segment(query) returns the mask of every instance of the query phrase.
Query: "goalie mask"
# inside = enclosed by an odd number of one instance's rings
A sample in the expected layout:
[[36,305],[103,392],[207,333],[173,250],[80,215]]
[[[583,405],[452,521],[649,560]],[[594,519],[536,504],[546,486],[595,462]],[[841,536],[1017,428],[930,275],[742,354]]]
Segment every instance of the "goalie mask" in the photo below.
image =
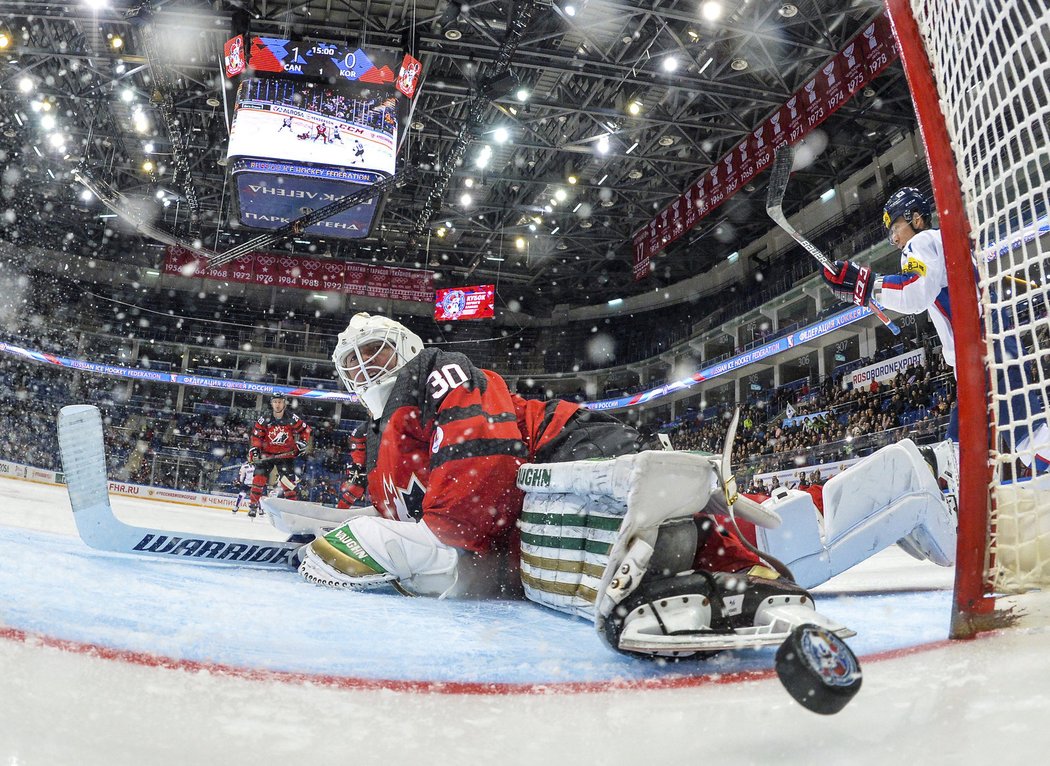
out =
[[332,358],[341,381],[350,392],[356,394],[374,419],[381,417],[392,386],[400,369],[424,349],[420,338],[398,322],[381,316],[372,316],[363,312],[355,315],[340,336]]

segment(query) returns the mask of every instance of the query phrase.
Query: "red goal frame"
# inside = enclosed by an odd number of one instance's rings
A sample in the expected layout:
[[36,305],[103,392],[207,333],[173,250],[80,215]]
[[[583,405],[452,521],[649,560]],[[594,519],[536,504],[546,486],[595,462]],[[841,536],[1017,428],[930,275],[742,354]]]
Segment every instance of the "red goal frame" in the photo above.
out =
[[976,295],[969,223],[965,215],[961,187],[931,66],[908,0],[885,0],[918,120],[930,170],[946,260],[956,354],[957,401],[960,437],[959,482],[959,522],[954,595],[950,635],[954,638],[972,638],[980,629],[981,617],[992,613],[995,601],[987,593],[986,581],[990,492],[992,473],[989,458],[990,434],[988,400],[988,374],[985,363],[986,350]]

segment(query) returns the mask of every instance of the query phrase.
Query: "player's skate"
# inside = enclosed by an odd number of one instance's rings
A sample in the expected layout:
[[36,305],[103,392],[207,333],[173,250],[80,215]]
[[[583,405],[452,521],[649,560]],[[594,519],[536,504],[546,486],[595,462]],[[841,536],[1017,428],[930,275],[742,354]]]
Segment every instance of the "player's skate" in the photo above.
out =
[[259,504],[255,502],[249,502],[248,513],[247,515],[251,518],[255,518],[260,512]]
[[688,571],[669,577],[647,578],[631,595],[615,608],[604,623],[604,637],[609,645],[621,651],[648,656],[686,657],[712,654],[727,650],[781,645],[801,625],[816,625],[840,638],[850,637],[856,633],[816,611],[813,599],[806,590],[762,566],[738,573],[710,573],[702,571]]

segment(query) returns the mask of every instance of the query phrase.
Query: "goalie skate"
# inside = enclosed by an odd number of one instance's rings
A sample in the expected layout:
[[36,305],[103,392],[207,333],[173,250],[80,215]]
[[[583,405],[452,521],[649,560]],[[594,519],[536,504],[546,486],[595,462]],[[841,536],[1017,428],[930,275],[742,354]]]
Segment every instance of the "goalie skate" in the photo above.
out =
[[650,656],[683,657],[714,654],[724,651],[780,646],[800,625],[816,625],[841,638],[848,638],[856,633],[816,611],[812,597],[793,583],[773,579],[747,574],[710,574],[702,572],[690,572],[642,586],[606,623],[606,637],[610,644],[622,651]]

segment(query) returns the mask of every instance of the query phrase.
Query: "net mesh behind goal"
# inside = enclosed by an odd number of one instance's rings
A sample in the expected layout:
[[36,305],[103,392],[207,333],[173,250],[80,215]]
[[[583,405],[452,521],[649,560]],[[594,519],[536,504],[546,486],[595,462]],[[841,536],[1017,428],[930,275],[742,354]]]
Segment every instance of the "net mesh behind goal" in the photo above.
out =
[[[946,257],[951,267],[966,269],[971,253],[976,266],[981,331],[961,325],[953,315],[957,343],[980,346],[985,361],[984,388],[990,434],[971,434],[962,422],[962,440],[978,440],[970,449],[990,447],[983,544],[967,562],[961,545],[959,566],[978,567],[985,592],[1011,593],[1050,585],[1050,476],[1041,478],[1041,455],[1050,458],[1048,383],[1050,379],[1050,320],[1047,309],[1050,242],[1050,6],[1046,0],[888,0],[931,162],[939,212],[945,217],[952,167],[937,167],[929,138],[938,111],[950,146],[949,161],[958,177],[962,216],[969,228],[969,252],[952,252],[945,233]],[[936,93],[924,94],[914,68],[916,43],[924,50]],[[937,103],[924,114],[918,102],[932,96]],[[914,38],[907,30],[912,19]]]

